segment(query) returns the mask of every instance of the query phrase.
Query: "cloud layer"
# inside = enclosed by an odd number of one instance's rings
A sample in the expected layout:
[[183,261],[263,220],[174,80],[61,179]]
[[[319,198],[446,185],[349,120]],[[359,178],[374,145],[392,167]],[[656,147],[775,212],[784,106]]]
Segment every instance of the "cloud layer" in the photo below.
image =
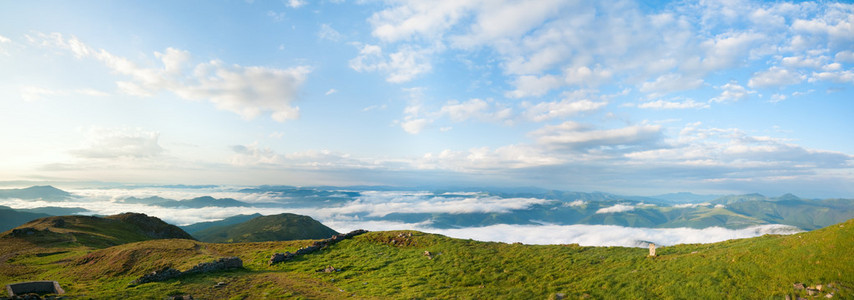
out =
[[[233,112],[247,119],[252,119],[263,113],[269,113],[273,120],[281,122],[299,117],[299,108],[291,104],[297,100],[297,94],[312,69],[306,65],[285,69],[227,64],[217,59],[193,65],[191,61],[192,57],[188,51],[171,48],[153,54],[163,66],[151,67],[141,66],[128,58],[117,56],[103,49],[95,49],[73,36],[66,37],[59,33],[37,33],[27,37],[30,42],[37,45],[68,51],[78,59],[87,58],[96,59],[115,72],[131,79],[116,81],[117,89],[124,94],[142,97],[151,97],[162,91],[169,91],[187,100],[208,100],[220,109]],[[31,90],[27,95],[35,95]],[[36,96],[24,96],[31,98]]]

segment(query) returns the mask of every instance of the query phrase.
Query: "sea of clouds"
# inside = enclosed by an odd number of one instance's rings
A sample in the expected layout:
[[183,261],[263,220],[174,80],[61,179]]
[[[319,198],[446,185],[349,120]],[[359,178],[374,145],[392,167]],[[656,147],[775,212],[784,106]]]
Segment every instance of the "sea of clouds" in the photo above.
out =
[[[220,220],[234,215],[260,213],[264,215],[278,214],[286,212],[307,215],[340,232],[361,229],[376,231],[383,230],[414,230],[473,240],[533,244],[579,244],[583,246],[613,246],[642,247],[648,242],[664,245],[692,243],[709,243],[732,239],[747,238],[768,234],[789,234],[801,232],[798,228],[785,225],[763,225],[740,229],[713,227],[700,229],[686,228],[639,228],[608,225],[559,225],[544,223],[533,225],[498,224],[489,226],[446,229],[433,228],[429,222],[407,223],[370,219],[394,213],[504,213],[552,201],[538,198],[505,198],[479,193],[443,193],[400,191],[360,191],[360,195],[342,203],[331,203],[319,201],[313,206],[289,206],[290,199],[274,192],[245,193],[234,187],[225,187],[190,189],[180,188],[140,187],[135,188],[83,189],[67,190],[78,197],[65,202],[50,202],[38,200],[0,199],[0,204],[18,209],[52,206],[57,207],[78,207],[90,210],[90,214],[109,215],[127,212],[139,212],[160,218],[167,222],[178,225],[187,225],[199,222]],[[230,207],[178,208],[126,203],[120,201],[128,197],[146,198],[152,196],[178,200],[207,196],[218,198],[231,198],[249,203],[280,203],[278,207]],[[632,210],[633,206],[617,205],[596,213],[609,213]],[[569,205],[582,205],[574,202]]]

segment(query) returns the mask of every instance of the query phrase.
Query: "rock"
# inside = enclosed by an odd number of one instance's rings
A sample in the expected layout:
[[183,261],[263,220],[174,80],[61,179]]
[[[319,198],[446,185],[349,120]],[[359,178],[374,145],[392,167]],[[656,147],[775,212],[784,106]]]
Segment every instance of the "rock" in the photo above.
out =
[[294,253],[287,252],[283,253],[274,253],[269,260],[269,264],[271,265],[289,260],[301,255],[309,254],[330,246],[345,239],[369,232],[367,230],[359,229],[343,235],[335,235],[330,238],[314,242],[311,246],[304,247],[299,249]]
[[829,293],[825,295],[825,298],[833,298],[834,294],[833,296],[833,293]]
[[792,300],[791,296],[787,294],[785,297],[785,300]]
[[804,290],[805,288],[804,284],[802,283],[794,283],[793,286],[796,290]]
[[805,291],[807,291],[807,294],[811,296],[816,295],[819,291],[815,289],[809,288]]
[[211,262],[200,263],[189,270],[182,273],[184,274],[206,273],[226,270],[243,268],[243,264],[241,259],[237,257],[229,257],[225,258],[221,258],[215,261]]
[[219,282],[213,286],[215,287],[213,288],[219,288],[223,287],[227,285],[227,283],[223,282]]
[[215,261],[201,263],[186,271],[182,272],[172,268],[164,268],[145,275],[131,282],[131,285],[141,284],[151,282],[156,282],[170,280],[181,276],[200,273],[206,273],[233,269],[242,268],[243,264],[241,259],[237,257],[228,257],[226,258],[221,258]]
[[332,266],[329,266],[323,269],[319,269],[315,271],[317,272],[330,273],[342,271],[339,269],[337,269]]
[[433,257],[432,253],[428,251],[424,251],[423,255],[429,257],[427,258],[432,259]]
[[819,284],[814,287],[819,291],[822,291],[823,289],[823,285]]
[[293,258],[295,254],[288,252],[284,252],[286,253],[274,253],[271,257],[269,261],[270,266],[271,265],[289,260]]

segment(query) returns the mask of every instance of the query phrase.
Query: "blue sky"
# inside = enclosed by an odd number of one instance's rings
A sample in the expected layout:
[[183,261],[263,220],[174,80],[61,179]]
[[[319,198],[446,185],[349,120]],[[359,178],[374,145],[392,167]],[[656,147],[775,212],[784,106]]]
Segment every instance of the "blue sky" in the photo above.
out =
[[453,0],[449,1],[177,1],[112,2],[104,1],[3,1],[0,10],[0,153],[0,180],[91,181],[157,184],[207,184],[535,186],[554,189],[652,195],[667,192],[796,194],[809,197],[854,197],[854,37],[854,4],[831,2],[682,1],[651,4],[627,1],[511,1]]

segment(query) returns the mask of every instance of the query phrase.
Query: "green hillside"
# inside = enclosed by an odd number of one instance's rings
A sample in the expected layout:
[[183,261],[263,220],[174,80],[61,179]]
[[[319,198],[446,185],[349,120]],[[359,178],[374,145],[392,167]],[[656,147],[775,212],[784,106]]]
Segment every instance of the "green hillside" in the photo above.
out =
[[56,216],[37,219],[0,234],[3,240],[9,239],[25,241],[26,243],[45,247],[67,247],[82,246],[96,248],[101,248],[133,242],[155,239],[167,239],[171,238],[192,239],[194,238],[176,226],[164,222],[159,219],[136,213],[126,213],[103,218],[92,216]]
[[295,214],[283,213],[284,214],[257,217],[245,222],[232,225],[226,225],[216,226],[194,232],[193,235],[201,241],[221,243],[279,241],[314,239],[321,239],[328,238],[338,233],[310,217]]
[[[849,254],[854,244],[854,219],[818,230],[787,236],[773,235],[708,244],[679,245],[659,248],[657,257],[648,257],[647,249],[615,247],[582,247],[575,245],[550,245],[542,246],[471,241],[411,231],[370,232],[341,242],[317,252],[272,266],[267,263],[273,253],[296,250],[314,243],[309,240],[278,242],[214,244],[182,239],[141,241],[100,249],[78,246],[34,245],[22,237],[6,236],[0,239],[0,284],[29,280],[57,280],[72,298],[163,298],[170,295],[191,295],[197,299],[330,298],[388,299],[455,298],[474,298],[545,299],[549,298],[636,299],[783,299],[786,295],[820,299],[831,293],[834,299],[854,298],[854,258]],[[203,273],[160,282],[130,285],[130,281],[164,267],[186,270],[199,263],[232,256],[240,257],[245,267],[240,270]],[[804,288],[823,286],[812,298]]]
[[183,226],[179,226],[185,231],[191,234],[211,227],[227,225],[232,225],[242,223],[261,216],[263,215],[256,213],[249,215],[237,215],[220,220],[216,221],[212,221],[195,223],[190,225]]
[[35,219],[46,217],[51,216],[45,213],[25,212],[17,210],[4,206],[0,206],[0,231],[4,231],[8,230]]

